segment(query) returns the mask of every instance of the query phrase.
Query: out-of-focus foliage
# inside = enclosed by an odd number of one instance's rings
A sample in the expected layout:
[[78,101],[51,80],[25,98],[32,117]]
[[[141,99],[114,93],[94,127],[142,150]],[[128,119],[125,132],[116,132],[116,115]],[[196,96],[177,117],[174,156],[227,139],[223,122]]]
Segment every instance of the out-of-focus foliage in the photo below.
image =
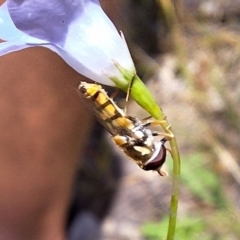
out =
[[[157,88],[156,93],[160,96],[159,101],[165,103],[163,107],[177,132],[176,136],[180,143],[182,152],[182,174],[181,181],[183,194],[180,198],[179,210],[181,214],[179,218],[176,239],[240,239],[240,232],[238,228],[240,221],[239,215],[240,205],[239,201],[240,177],[240,97],[240,27],[240,22],[236,16],[237,8],[240,14],[240,2],[234,11],[224,0],[220,5],[218,1],[209,1],[209,5],[201,1],[197,2],[194,10],[202,8],[202,12],[189,11],[189,6],[184,5],[182,1],[175,1],[176,12],[173,16],[165,4],[161,5],[165,14],[169,31],[168,38],[173,50],[160,56],[156,62],[159,66],[156,78],[150,83],[151,89]],[[148,231],[145,235],[157,234],[165,231],[148,224]],[[195,220],[189,221],[189,216],[194,216]],[[148,239],[164,239],[162,236]],[[209,8],[214,12],[208,12]],[[161,224],[166,224],[164,220]]]
[[[238,238],[236,234],[238,232],[236,226],[235,229],[228,223],[234,224],[234,222],[226,220],[224,213],[220,214],[211,214],[203,216],[195,215],[190,215],[180,219],[177,227],[175,239],[180,240],[186,239],[197,240],[201,239],[208,240],[237,240]],[[165,233],[168,226],[168,219],[164,218],[161,222],[157,223],[149,223],[145,224],[142,228],[142,232],[146,240],[162,240],[166,239]]]
[[182,164],[182,175],[181,179],[182,185],[186,186],[190,190],[192,194],[202,202],[202,204],[209,204],[209,206],[213,206],[219,208],[226,206],[226,200],[224,196],[223,190],[221,188],[221,181],[219,181],[218,175],[208,165],[209,161],[207,155],[199,154],[194,155],[188,155],[190,156],[185,155],[184,160]]
[[[114,18],[119,16],[118,21],[124,20],[120,25],[125,34],[139,72],[157,99],[171,124],[179,144],[182,157],[182,169],[179,211],[176,240],[188,239],[225,240],[236,240],[240,239],[240,118],[240,2],[224,0],[174,0],[175,10],[174,15],[162,4],[171,0],[155,0],[151,1],[133,0],[112,0],[112,7],[120,15],[114,14]],[[104,226],[106,239],[120,240],[125,239],[137,240],[150,239],[166,239],[169,209],[169,201],[171,194],[171,160],[168,166],[169,178],[159,178],[152,173],[142,171],[129,163],[127,159],[123,159],[124,168],[124,176],[121,181],[116,200]],[[142,111],[131,101],[128,106],[127,113],[132,116],[147,117],[147,113]],[[106,4],[110,7],[110,2],[105,0]],[[143,232],[138,231],[143,225]],[[132,35],[134,41],[129,40]],[[150,29],[152,34],[147,34]]]
[[[217,174],[209,168],[208,164],[209,162],[206,155],[202,154],[183,156],[184,162],[182,165],[182,187],[187,189],[194,198],[185,204],[193,205],[192,204],[196,205],[196,209],[194,211],[190,211],[186,215],[179,217],[176,232],[176,239],[192,239],[190,240],[207,239],[212,240],[239,239],[240,230],[238,227],[240,223],[239,219],[236,218],[237,212],[234,213],[234,207],[227,201]],[[168,219],[166,215],[160,222],[149,222],[144,224],[141,231],[147,240],[154,240],[165,239],[168,225]],[[181,204],[180,206],[180,212],[181,210]]]
[[[205,239],[209,240],[212,238],[209,238],[209,234],[205,232],[206,230],[206,224],[203,219],[201,219],[193,216],[191,217],[187,217],[181,220],[177,227],[176,235],[176,239],[189,239],[194,240]],[[168,226],[168,219],[164,218],[161,222],[157,223],[147,223],[147,224],[143,226],[142,230],[144,237],[145,235],[146,240],[154,240],[165,239],[166,237],[166,230]]]

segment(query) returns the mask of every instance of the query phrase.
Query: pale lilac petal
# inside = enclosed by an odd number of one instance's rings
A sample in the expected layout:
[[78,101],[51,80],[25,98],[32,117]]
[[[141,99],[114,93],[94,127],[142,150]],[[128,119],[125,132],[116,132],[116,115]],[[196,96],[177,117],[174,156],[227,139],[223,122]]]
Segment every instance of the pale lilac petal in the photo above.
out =
[[114,61],[118,62],[122,67],[135,73],[135,68],[127,46],[124,39],[121,38],[115,27],[99,6],[91,2],[85,6],[83,13],[77,17],[75,21],[70,25],[64,49],[72,55],[79,59],[86,68],[87,69],[93,68],[99,78],[94,80],[106,84],[115,85],[109,81],[109,76],[116,76],[121,81],[126,81],[114,64]]
[[0,44],[0,56],[2,56],[9,53],[21,50],[26,48],[35,46],[36,45],[40,45],[45,43],[47,42],[37,38],[35,38],[30,36],[17,29],[12,21],[12,20],[8,12],[7,5],[5,2],[0,8],[0,38],[3,40],[7,41]]
[[2,56],[9,53],[21,50],[30,47],[24,43],[16,42],[4,42],[0,44],[0,56]]
[[18,29],[22,31],[31,36],[61,45],[65,40],[66,32],[67,34],[69,24],[74,20],[76,14],[79,14],[82,10],[82,1],[60,0],[26,0],[22,1],[16,0],[8,0],[7,2],[10,15],[14,23]]
[[[126,79],[116,66],[116,64],[134,75],[135,71],[134,65],[127,46],[124,39],[122,39],[112,23],[102,10],[97,0],[67,0],[63,1],[55,0],[7,0],[8,11],[5,3],[0,9],[0,21],[0,38],[9,41],[17,41],[26,43],[25,47],[34,45],[46,47],[60,55],[70,66],[83,75],[91,79],[104,84],[115,85],[110,78],[117,78],[123,85],[128,84],[129,79]],[[11,51],[16,51],[16,49],[12,48]],[[22,45],[20,43],[14,45]]]
[[0,8],[0,38],[3,40],[7,41],[11,41],[16,42],[16,41],[23,42],[29,42],[39,44],[47,41],[44,41],[40,40],[37,38],[32,37],[17,29],[12,20],[8,12],[7,5],[7,3],[4,3]]
[[43,45],[41,45],[53,51],[63,58],[65,62],[78,72],[83,75],[91,79],[101,83],[114,86],[114,83],[109,80],[105,75],[106,74],[98,75],[94,68],[90,68],[86,67],[86,65],[80,61],[63,49],[55,45],[47,44]]

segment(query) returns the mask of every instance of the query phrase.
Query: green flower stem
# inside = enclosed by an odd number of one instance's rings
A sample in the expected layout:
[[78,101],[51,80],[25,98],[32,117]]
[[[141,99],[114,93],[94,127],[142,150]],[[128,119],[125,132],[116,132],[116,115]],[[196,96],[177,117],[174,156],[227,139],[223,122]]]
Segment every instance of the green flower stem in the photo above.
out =
[[[177,220],[178,200],[179,194],[179,188],[180,168],[180,157],[177,142],[175,137],[174,137],[169,141],[171,148],[171,154],[173,161],[173,169],[172,186],[172,190],[171,203],[169,221],[168,229],[167,240],[173,240],[175,235],[176,224]],[[163,129],[166,134],[173,133],[171,127],[169,128],[170,124],[166,119],[164,114],[161,109],[162,108],[158,108],[160,113],[158,116],[162,116],[155,119],[160,120],[165,120],[165,123],[161,124],[161,125]]]
[[[174,240],[177,218],[178,203],[179,189],[178,184],[180,176],[180,157],[176,139],[174,136],[171,140],[169,140],[171,148],[171,154],[173,161],[173,169],[172,188],[171,205],[167,238],[167,240]],[[160,120],[166,120],[162,125],[161,125],[165,133],[169,134],[173,130],[169,128],[170,124],[165,117],[165,116],[160,107],[159,107],[149,91],[139,78],[136,76],[132,86],[131,96],[140,106],[151,114],[155,119]],[[128,91],[125,87],[123,90]]]
[[[171,212],[169,218],[169,224],[168,229],[167,240],[173,240],[175,236],[176,225],[177,219],[178,199],[179,193],[180,166],[180,157],[177,144],[175,137],[170,141],[172,160],[173,158],[173,178],[171,204]],[[169,27],[170,31],[171,41],[173,41],[173,46],[174,44],[175,49],[179,56],[184,56],[184,51],[182,47],[182,38],[181,38],[179,25],[177,20],[174,6],[173,2],[170,0],[159,0],[158,2],[163,12]],[[179,0],[177,4],[180,4]]]
[[[121,81],[115,77],[110,77],[112,81],[116,84],[117,87],[128,93],[129,88],[129,84],[132,84],[130,93],[132,98],[155,119],[160,121],[165,120],[161,125],[163,129],[166,134],[172,133],[171,127],[169,128],[170,124],[166,119],[166,117],[148,89],[135,73],[134,75],[132,71],[128,71],[120,66],[116,61],[115,66],[117,67],[124,77],[125,81]],[[179,190],[178,189],[178,184],[180,176],[180,157],[177,144],[175,137],[169,140],[171,148],[171,154],[173,161],[173,171],[171,205],[167,238],[167,240],[173,240],[175,235],[176,223],[177,219],[178,201]]]
[[171,207],[169,219],[169,224],[168,229],[167,240],[173,240],[175,235],[176,224],[177,220],[178,200],[179,194],[179,188],[180,168],[180,157],[177,144],[176,138],[174,136],[174,138],[170,140],[171,152],[172,157],[173,161],[173,169],[172,190],[171,203]]
[[[179,181],[181,169],[180,158],[177,142],[175,137],[174,137],[169,141],[171,148],[171,154],[173,162],[173,166],[172,187],[172,192],[171,201],[170,212],[168,230],[167,236],[167,240],[173,240],[175,236],[176,225],[177,219],[178,202],[179,192]],[[171,127],[169,129],[170,124],[165,118],[166,122],[161,125],[165,133],[173,133]],[[163,120],[163,118],[161,119],[157,119],[159,120]]]

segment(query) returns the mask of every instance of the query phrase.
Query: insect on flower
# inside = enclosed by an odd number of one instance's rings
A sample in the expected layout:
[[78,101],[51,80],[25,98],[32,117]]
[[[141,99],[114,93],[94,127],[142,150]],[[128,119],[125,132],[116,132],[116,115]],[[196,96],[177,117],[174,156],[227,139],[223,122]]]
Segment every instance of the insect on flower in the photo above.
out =
[[[98,120],[108,131],[112,135],[112,139],[117,146],[131,159],[138,164],[138,166],[144,170],[153,170],[158,172],[162,176],[166,175],[166,173],[160,169],[166,160],[166,154],[167,150],[164,144],[173,137],[173,135],[170,130],[169,133],[159,133],[148,128],[149,126],[161,125],[166,121],[149,120],[150,118],[140,120],[136,117],[128,116],[125,111],[118,107],[111,97],[108,96],[108,95],[101,85],[82,82],[80,83],[79,88],[80,93],[87,99],[91,100],[94,105],[95,114]],[[164,138],[159,141],[154,141],[154,137],[158,136],[163,134]],[[128,101],[130,89],[130,86],[129,89],[126,100]]]

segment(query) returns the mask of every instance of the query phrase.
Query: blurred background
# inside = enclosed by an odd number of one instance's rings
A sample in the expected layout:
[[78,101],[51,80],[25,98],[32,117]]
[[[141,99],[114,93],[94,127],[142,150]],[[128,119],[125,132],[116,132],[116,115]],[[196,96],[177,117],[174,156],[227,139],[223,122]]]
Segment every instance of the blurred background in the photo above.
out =
[[[240,1],[214,0],[148,0],[101,0],[102,6],[119,30],[123,31],[140,76],[152,92],[171,123],[180,148],[182,167],[178,221],[175,239],[235,240],[240,239],[240,166],[240,81]],[[80,167],[74,190],[73,201],[69,216],[69,240],[85,239],[122,240],[166,239],[171,193],[171,176],[172,162],[169,156],[165,168],[169,173],[170,177],[159,177],[157,173],[143,171],[135,164],[127,159],[112,143],[110,137],[102,126],[96,123],[86,146],[84,165]],[[128,114],[143,119],[147,114],[132,101],[128,108]],[[124,106],[124,93],[117,101],[118,105]]]

